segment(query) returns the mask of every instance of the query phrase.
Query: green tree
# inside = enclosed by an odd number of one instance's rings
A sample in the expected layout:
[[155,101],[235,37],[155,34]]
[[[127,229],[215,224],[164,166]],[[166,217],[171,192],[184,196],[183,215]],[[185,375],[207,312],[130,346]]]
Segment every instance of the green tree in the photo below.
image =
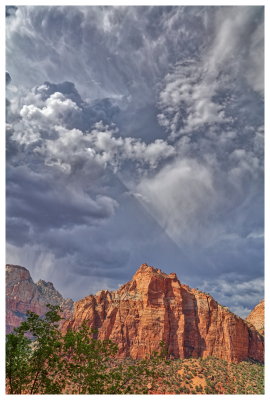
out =
[[94,331],[84,324],[76,331],[69,330],[63,338],[63,363],[65,378],[68,383],[68,389],[72,391],[72,393],[85,394],[99,394],[104,393],[109,377],[109,371],[108,364],[111,357],[117,353],[117,345],[108,340],[104,340],[102,341],[94,338]]
[[46,393],[50,394],[55,393],[61,393],[64,383],[59,373],[62,367],[61,350],[61,334],[58,329],[58,323],[61,318],[59,315],[60,308],[57,306],[47,305],[48,311],[43,318],[32,312],[28,312],[27,320],[21,323],[19,327],[15,329],[13,333],[7,335],[6,350],[6,358],[7,360],[6,371],[10,393],[30,393],[28,394]]
[[166,368],[172,362],[167,359],[167,352],[165,346],[162,342],[160,351],[152,354],[148,360],[120,360],[115,357],[118,350],[117,345],[109,340],[100,340],[96,338],[96,334],[86,323],[76,330],[69,330],[64,336],[57,327],[61,318],[59,315],[60,307],[47,305],[48,311],[43,318],[32,312],[28,312],[27,320],[7,336],[6,347],[6,366],[7,392],[13,394],[58,394],[62,393],[85,394],[140,394],[154,391],[158,388],[157,378],[166,379]]
[[9,390],[9,394],[22,394],[30,382],[30,358],[31,350],[30,345],[31,341],[22,334],[12,333],[6,336],[6,373],[7,383]]
[[118,350],[117,345],[109,340],[100,340],[95,338],[95,332],[84,323],[77,331],[70,330],[63,336],[57,326],[61,318],[59,315],[60,307],[47,305],[48,311],[43,318],[32,312],[28,312],[27,319],[6,338],[6,363],[7,392],[14,394],[58,394],[62,393],[87,394],[94,394],[141,393],[147,391],[147,385],[151,381],[154,385],[154,378],[157,374],[157,367],[164,356],[164,346],[161,346],[160,354],[153,354],[149,360],[144,360],[128,363],[119,361],[114,357]]
[[154,377],[157,376],[157,366],[162,358],[164,353],[162,346],[160,353],[154,354],[149,360],[140,360],[127,362],[119,360],[115,358],[118,348],[116,344],[109,340],[100,340],[95,338],[95,332],[84,323],[77,331],[72,330],[68,331],[64,338],[63,355],[65,368],[64,373],[67,385],[64,391],[75,394],[116,394],[139,393],[148,392],[147,385],[154,386]]

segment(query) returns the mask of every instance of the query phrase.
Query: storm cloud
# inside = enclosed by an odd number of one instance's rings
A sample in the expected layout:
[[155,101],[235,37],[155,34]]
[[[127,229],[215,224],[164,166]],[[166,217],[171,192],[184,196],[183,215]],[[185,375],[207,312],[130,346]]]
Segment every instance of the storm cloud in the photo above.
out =
[[130,278],[140,264],[146,262],[169,272],[175,271],[181,281],[210,292],[216,299],[243,316],[263,297],[264,251],[264,77],[263,65],[264,45],[264,7],[133,7],[21,6],[6,9],[7,99],[7,262],[25,265],[36,279],[52,280],[64,296],[77,299],[103,288],[114,289]]

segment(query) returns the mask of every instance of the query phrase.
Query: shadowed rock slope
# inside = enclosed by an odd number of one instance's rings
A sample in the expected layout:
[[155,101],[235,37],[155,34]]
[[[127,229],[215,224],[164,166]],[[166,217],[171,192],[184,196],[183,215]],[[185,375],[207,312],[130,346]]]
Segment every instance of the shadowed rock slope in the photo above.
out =
[[88,296],[74,303],[74,316],[63,323],[63,331],[77,328],[85,321],[93,328],[98,330],[98,338],[103,339],[110,339],[118,344],[119,349],[118,357],[130,357],[135,359],[147,357],[151,352],[159,350],[160,342],[165,342],[169,354],[172,358],[205,357],[212,356],[232,362],[239,362],[243,360],[252,359],[262,362],[264,358],[264,340],[254,327],[216,302],[210,295],[180,283],[175,273],[167,274],[144,263],[137,271],[131,280],[115,291],[102,290],[95,295]]
[[72,316],[73,306],[73,301],[70,299],[64,299],[60,293],[56,290],[51,282],[47,282],[40,280],[36,283],[33,282],[29,272],[26,268],[16,265],[6,264],[6,330],[8,334],[10,332],[16,327],[25,319],[27,310],[32,311],[42,316],[47,311],[46,304],[60,305],[63,311],[63,317],[68,318]]

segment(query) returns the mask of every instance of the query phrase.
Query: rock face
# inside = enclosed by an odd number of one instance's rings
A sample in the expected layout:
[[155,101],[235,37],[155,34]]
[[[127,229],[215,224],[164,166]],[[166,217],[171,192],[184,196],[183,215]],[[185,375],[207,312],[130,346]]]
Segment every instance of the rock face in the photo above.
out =
[[36,283],[33,282],[29,272],[26,268],[16,265],[7,264],[6,267],[6,330],[8,334],[10,332],[16,327],[25,319],[27,310],[32,311],[42,316],[47,311],[46,304],[60,305],[63,310],[63,317],[67,318],[71,317],[73,308],[73,301],[70,299],[64,299],[58,291],[54,287],[52,283],[41,280]]
[[246,319],[246,321],[252,324],[257,330],[260,334],[264,335],[264,300],[261,300],[259,304],[258,303],[250,313]]
[[74,304],[74,314],[72,319],[63,322],[63,329],[64,333],[68,329],[76,329],[86,320],[91,328],[98,329],[98,338],[103,339],[110,339],[118,344],[119,349],[118,357],[142,358],[147,357],[150,353],[159,349],[161,341],[165,342],[170,356],[176,358],[201,357],[213,356],[232,362],[238,362],[248,359],[254,359],[262,362],[264,358],[264,339],[252,326],[217,303],[211,296],[180,283],[175,273],[167,274],[144,263],[137,271],[131,280],[115,291],[102,291],[84,298]]

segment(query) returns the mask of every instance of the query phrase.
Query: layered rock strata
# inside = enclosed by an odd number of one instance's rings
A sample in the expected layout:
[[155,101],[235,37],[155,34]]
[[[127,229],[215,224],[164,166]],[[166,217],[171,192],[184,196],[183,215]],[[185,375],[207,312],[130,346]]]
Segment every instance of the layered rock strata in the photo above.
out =
[[212,356],[232,362],[239,362],[243,360],[252,359],[262,362],[264,358],[264,340],[254,327],[216,302],[210,295],[180,283],[175,273],[167,274],[144,263],[137,271],[131,280],[115,291],[102,290],[95,295],[90,295],[75,303],[73,317],[63,323],[63,331],[79,328],[84,321],[91,327],[98,330],[97,337],[101,339],[110,339],[118,344],[118,357],[130,357],[135,359],[147,357],[154,351],[159,351],[161,341],[165,342],[169,355],[173,358],[204,357]]
[[246,319],[246,321],[253,325],[257,330],[260,334],[264,335],[264,300],[261,300],[259,304],[258,303],[250,313]]
[[68,318],[72,316],[73,306],[73,301],[70,299],[64,299],[60,293],[55,289],[52,283],[41,280],[36,283],[33,282],[29,272],[26,268],[16,265],[6,264],[6,330],[8,334],[24,320],[26,319],[26,313],[28,310],[36,313],[39,315],[43,315],[47,310],[46,304],[60,305],[63,311],[62,314],[64,318]]

